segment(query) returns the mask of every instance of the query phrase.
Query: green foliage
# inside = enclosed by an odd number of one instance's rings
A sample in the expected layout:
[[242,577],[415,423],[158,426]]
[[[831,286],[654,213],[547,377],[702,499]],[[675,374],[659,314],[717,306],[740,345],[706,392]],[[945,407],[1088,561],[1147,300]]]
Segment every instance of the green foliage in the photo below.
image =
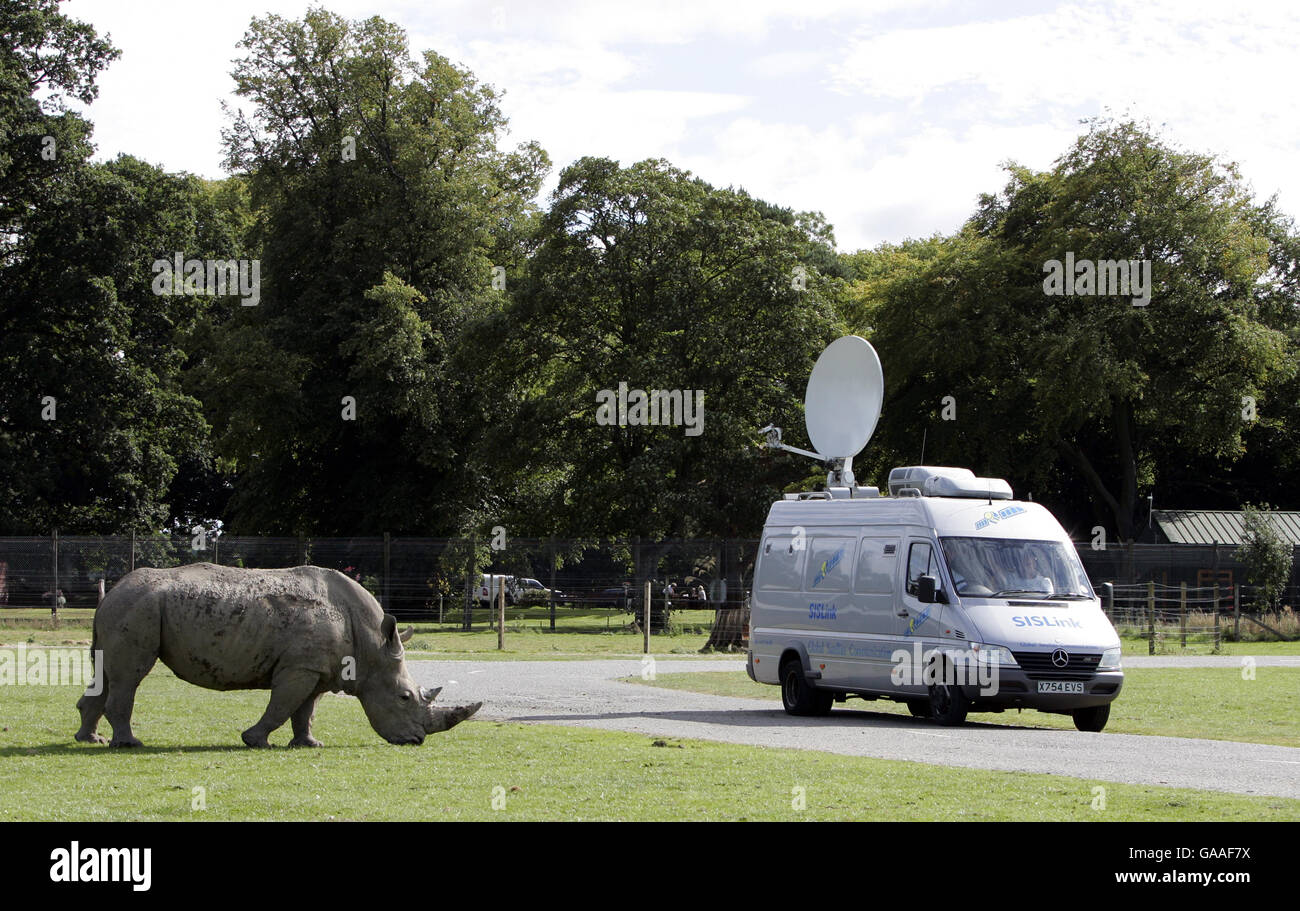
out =
[[[230,513],[231,526],[248,533],[457,532],[481,491],[467,439],[478,428],[475,375],[451,363],[467,328],[501,306],[492,268],[517,269],[533,196],[549,163],[533,143],[502,153],[496,146],[506,127],[493,90],[433,52],[412,60],[403,30],[379,18],[350,22],[317,7],[296,22],[273,15],[254,20],[239,47],[246,52],[234,69],[238,95],[252,103],[252,113],[234,112],[226,138],[228,164],[249,179],[263,264],[263,306],[235,314],[214,333],[210,400],[220,453],[238,472]],[[343,398],[354,399],[356,420],[345,420]]]
[[[624,168],[609,159],[585,158],[563,171],[520,288],[499,319],[483,328],[498,341],[500,386],[510,391],[486,444],[508,476],[512,500],[502,506],[517,524],[561,534],[657,538],[756,534],[767,506],[790,474],[790,459],[766,457],[756,446],[758,428],[772,421],[799,428],[802,387],[818,351],[841,331],[831,301],[840,281],[817,270],[813,254],[826,249],[813,221],[770,206],[737,191],[716,189],[662,161],[646,161]],[[617,390],[621,381],[631,389],[704,391],[702,434],[688,435],[684,426],[604,426],[597,422],[597,393]],[[643,553],[643,570],[651,570],[658,559]]]
[[[1093,520],[1132,539],[1139,491],[1156,486],[1158,500],[1170,506],[1164,482],[1195,458],[1235,461],[1257,426],[1242,416],[1243,396],[1271,402],[1270,431],[1276,432],[1287,405],[1272,391],[1290,388],[1296,377],[1296,238],[1292,225],[1269,204],[1256,205],[1233,165],[1172,148],[1138,124],[1097,122],[1049,172],[1037,173],[1011,164],[1004,192],[983,198],[977,212],[958,235],[859,253],[852,263],[859,278],[851,316],[874,327],[888,390],[873,468],[916,461],[927,430],[927,462],[961,464],[999,475],[1084,519],[1090,501]],[[1085,260],[1151,260],[1153,279],[1150,305],[1133,306],[1132,296],[1048,296],[1044,290],[1045,264],[1068,253]],[[956,400],[957,421],[939,420],[945,395]]]
[[[207,187],[195,178],[168,174],[129,156],[104,164],[88,163],[90,125],[62,108],[60,90],[86,103],[94,98],[94,77],[117,53],[86,25],[63,18],[52,1],[18,7],[8,3],[0,13],[0,31],[11,37],[0,53],[0,130],[8,139],[0,166],[0,493],[0,532],[45,533],[54,528],[90,533],[158,529],[168,520],[167,490],[182,460],[202,461],[207,433],[198,402],[182,388],[186,335],[207,303],[203,300],[154,294],[152,263],[177,251],[202,258],[231,238]],[[58,90],[42,109],[31,93],[45,87]]]
[[1258,506],[1248,503],[1243,505],[1243,528],[1242,543],[1234,553],[1234,557],[1246,566],[1247,579],[1251,585],[1257,586],[1260,599],[1271,608],[1276,609],[1280,603],[1281,595],[1290,578],[1294,556],[1294,547],[1275,526],[1270,515],[1270,507],[1266,504]]

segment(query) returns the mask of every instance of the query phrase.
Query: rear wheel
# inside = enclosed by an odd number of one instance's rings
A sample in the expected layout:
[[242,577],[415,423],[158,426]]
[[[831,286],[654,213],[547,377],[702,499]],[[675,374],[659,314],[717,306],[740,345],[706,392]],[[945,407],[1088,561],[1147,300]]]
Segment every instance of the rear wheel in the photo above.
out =
[[809,684],[805,676],[801,663],[795,659],[790,659],[783,664],[781,670],[781,689],[784,708],[789,714],[799,716],[824,716],[830,712],[834,699],[833,693],[816,689]]
[[1104,705],[1075,710],[1072,714],[1075,725],[1079,731],[1090,732],[1099,732],[1103,730],[1108,720],[1110,709],[1110,703]]

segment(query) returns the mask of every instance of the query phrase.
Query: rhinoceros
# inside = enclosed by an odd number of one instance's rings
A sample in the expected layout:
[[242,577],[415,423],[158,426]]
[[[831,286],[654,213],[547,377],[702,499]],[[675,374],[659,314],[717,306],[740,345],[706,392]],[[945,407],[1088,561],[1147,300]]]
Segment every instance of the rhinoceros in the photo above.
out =
[[421,744],[428,734],[447,730],[474,714],[482,704],[438,708],[432,704],[440,689],[418,688],[405,667],[403,643],[412,632],[397,633],[397,623],[359,583],[338,571],[311,565],[284,569],[244,569],[203,563],[167,569],[143,568],[131,572],[112,589],[95,613],[92,644],[100,686],[91,686],[77,703],[82,719],[77,741],[103,743],[95,728],[104,715],[114,731],[110,747],[140,746],[130,726],[136,689],[158,658],[182,680],[213,690],[271,689],[270,703],[260,720],[241,734],[248,747],[268,747],[268,735],[291,719],[293,736],[289,746],[320,747],[310,730],[318,698],[329,691],[357,695],[373,729],[392,744]]

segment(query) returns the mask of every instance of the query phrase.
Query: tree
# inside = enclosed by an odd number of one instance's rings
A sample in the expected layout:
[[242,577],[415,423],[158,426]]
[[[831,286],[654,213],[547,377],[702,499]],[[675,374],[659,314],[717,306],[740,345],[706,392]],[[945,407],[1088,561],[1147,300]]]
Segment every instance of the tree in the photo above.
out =
[[477,432],[476,377],[454,366],[465,329],[501,307],[502,291],[493,281],[522,263],[521,239],[547,158],[534,143],[503,154],[496,147],[506,126],[493,90],[431,51],[412,61],[403,30],[379,18],[351,23],[317,7],[295,22],[273,15],[254,21],[240,45],[246,53],[234,69],[238,95],[252,103],[252,113],[234,112],[226,138],[228,166],[249,178],[264,279],[262,304],[238,313],[218,329],[206,367],[221,455],[239,472],[229,517],[233,526],[248,533],[456,533],[484,493],[466,437]]
[[1257,603],[1262,602],[1276,610],[1292,572],[1293,546],[1275,527],[1267,504],[1257,506],[1247,503],[1242,506],[1243,516],[1242,542],[1233,557],[1245,565],[1248,582],[1257,587]]
[[[802,389],[817,353],[841,331],[833,306],[839,283],[816,268],[813,253],[827,249],[816,220],[756,201],[742,191],[716,189],[663,161],[646,161],[624,168],[606,158],[583,158],[564,171],[541,225],[537,249],[508,308],[484,330],[498,339],[497,385],[511,393],[484,442],[510,495],[499,504],[504,523],[582,538],[604,536],[655,541],[709,536],[756,538],[769,505],[807,466],[758,448],[759,428],[776,420],[800,437]],[[635,578],[652,578],[668,544],[636,548]],[[727,588],[734,599],[754,553],[725,554]],[[671,404],[658,408],[655,424],[645,403],[654,390],[666,393]]]
[[62,106],[65,93],[87,104],[95,98],[95,77],[118,53],[88,26],[60,15],[53,1],[0,6],[0,131],[6,138],[0,158],[0,534],[46,533],[54,528],[83,533],[155,530],[168,521],[168,489],[180,461],[201,452],[207,437],[197,402],[180,388],[184,336],[205,300],[154,294],[152,263],[179,251],[203,257],[221,244],[224,224],[196,179],[167,173],[127,156],[106,164],[89,164],[91,125]]
[[[1091,502],[1095,521],[1133,539],[1139,491],[1156,484],[1162,470],[1196,456],[1236,461],[1252,424],[1243,418],[1243,405],[1293,381],[1296,369],[1293,235],[1270,207],[1254,204],[1233,165],[1171,148],[1136,123],[1097,123],[1045,174],[1009,165],[1010,180],[1001,195],[985,197],[965,228],[956,236],[898,250],[912,259],[907,269],[866,286],[875,299],[857,306],[874,319],[888,387],[880,437],[893,451],[919,452],[923,429],[929,431],[927,452],[1009,477],[1044,498]],[[1077,294],[1051,295],[1046,283],[1065,256],[1089,263],[1151,261],[1150,303],[1134,307],[1137,294],[1097,294],[1096,279]],[[933,420],[948,395],[955,404],[957,421]]]

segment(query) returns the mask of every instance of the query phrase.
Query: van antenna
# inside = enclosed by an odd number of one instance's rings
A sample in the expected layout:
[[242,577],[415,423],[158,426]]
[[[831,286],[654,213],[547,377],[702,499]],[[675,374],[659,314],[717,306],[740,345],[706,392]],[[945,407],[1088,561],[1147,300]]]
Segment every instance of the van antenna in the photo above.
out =
[[919,465],[925,465],[924,455],[926,442],[926,437],[928,434],[928,427],[923,429],[923,443],[921,451],[921,455]]

